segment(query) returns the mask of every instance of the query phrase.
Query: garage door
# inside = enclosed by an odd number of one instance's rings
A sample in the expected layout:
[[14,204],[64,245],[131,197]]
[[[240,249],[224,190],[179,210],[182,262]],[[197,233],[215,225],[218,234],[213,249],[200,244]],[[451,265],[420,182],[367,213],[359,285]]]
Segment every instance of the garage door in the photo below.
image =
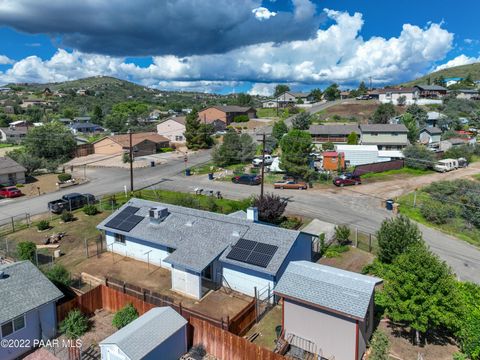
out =
[[241,272],[226,268],[223,269],[224,282],[224,286],[230,286],[232,289],[252,297],[254,296],[254,288],[257,287],[257,290],[260,291],[270,286],[270,289],[273,289],[273,282],[269,280],[260,278],[252,275],[245,274]]

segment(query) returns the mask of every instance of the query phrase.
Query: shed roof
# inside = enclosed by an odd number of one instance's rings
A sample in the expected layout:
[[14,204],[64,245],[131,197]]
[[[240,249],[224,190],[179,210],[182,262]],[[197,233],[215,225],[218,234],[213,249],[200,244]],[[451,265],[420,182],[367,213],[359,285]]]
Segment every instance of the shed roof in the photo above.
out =
[[0,280],[0,324],[23,314],[45,304],[55,301],[63,297],[63,293],[54,286],[38,268],[29,261],[23,261],[10,264],[0,265],[0,272],[5,273]]
[[408,130],[404,124],[361,124],[360,128],[362,132],[368,132],[389,133],[408,133]]
[[310,223],[300,230],[303,233],[315,236],[317,236],[321,234],[325,234],[325,240],[329,240],[333,238],[335,233],[335,224],[319,220],[320,219],[313,219]]
[[26,170],[24,167],[12,159],[8,157],[0,157],[0,175],[15,173],[20,172],[25,172]]
[[363,320],[367,313],[372,295],[376,284],[381,283],[381,279],[310,262],[306,261],[295,261],[290,263],[274,289],[276,294],[305,302],[318,307],[340,313],[353,318]]
[[359,129],[358,125],[310,125],[309,130],[310,134],[314,135],[337,135],[346,136],[353,132],[359,133]]
[[131,359],[141,359],[148,355],[153,350],[173,335],[187,324],[186,320],[174,310],[170,307],[155,307],[102,341],[100,342],[100,346],[109,345],[115,345]]
[[12,126],[8,127],[0,128],[0,130],[6,134],[8,136],[22,135],[26,135],[28,131],[28,128],[25,126]]
[[413,93],[417,90],[412,87],[406,87],[404,88],[390,88],[378,89],[378,93],[380,94],[391,93]]

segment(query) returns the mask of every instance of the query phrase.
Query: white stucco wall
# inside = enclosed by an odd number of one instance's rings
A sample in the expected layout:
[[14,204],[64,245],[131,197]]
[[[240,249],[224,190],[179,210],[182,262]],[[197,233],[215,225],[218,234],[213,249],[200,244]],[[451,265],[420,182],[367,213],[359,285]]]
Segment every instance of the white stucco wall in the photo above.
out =
[[255,294],[255,286],[259,292],[264,290],[268,288],[269,286],[272,291],[274,286],[273,277],[268,277],[268,275],[263,275],[265,278],[261,277],[260,278],[261,274],[255,272],[251,270],[238,268],[234,266],[230,265],[224,265],[223,270],[223,285],[231,288],[234,290],[253,297]]
[[[185,126],[173,120],[167,120],[157,125],[157,134],[167,137],[170,141],[175,142],[185,142],[184,134],[185,130]],[[177,139],[177,135],[181,137],[181,139]]]

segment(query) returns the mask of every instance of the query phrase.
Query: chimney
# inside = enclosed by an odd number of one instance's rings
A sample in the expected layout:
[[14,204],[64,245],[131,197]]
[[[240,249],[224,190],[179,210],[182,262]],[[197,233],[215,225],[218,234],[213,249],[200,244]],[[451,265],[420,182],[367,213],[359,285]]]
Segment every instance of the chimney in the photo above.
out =
[[156,207],[150,208],[149,213],[150,223],[157,224],[158,224],[165,220],[168,216],[169,215],[168,208],[161,206]]
[[4,271],[0,271],[0,279],[3,279],[4,277]]
[[258,208],[256,207],[249,207],[247,210],[247,220],[254,222],[258,222]]

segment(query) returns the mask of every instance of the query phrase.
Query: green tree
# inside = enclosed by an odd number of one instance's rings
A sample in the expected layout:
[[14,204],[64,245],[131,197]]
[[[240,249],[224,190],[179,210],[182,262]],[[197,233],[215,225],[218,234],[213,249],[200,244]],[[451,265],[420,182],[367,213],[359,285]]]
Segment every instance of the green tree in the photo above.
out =
[[243,93],[241,93],[237,95],[237,100],[238,104],[243,106],[250,105],[252,104],[252,100],[253,100],[251,95]]
[[406,113],[411,114],[414,119],[419,127],[424,127],[428,118],[427,112],[421,107],[416,104],[412,104],[406,108]]
[[327,142],[323,144],[322,145],[322,150],[333,150],[335,149],[335,145],[331,142]]
[[376,235],[378,240],[379,250],[378,256],[380,260],[385,263],[392,263],[396,257],[403,253],[410,246],[423,242],[422,236],[417,225],[409,220],[406,216],[400,215],[399,217],[385,220],[382,222],[381,226]]
[[400,106],[404,106],[406,104],[406,100],[407,100],[405,95],[401,95],[403,96],[398,97],[397,101],[397,105]]
[[272,136],[279,141],[281,140],[285,133],[286,134],[288,132],[288,128],[284,121],[282,119],[275,122],[272,129]]
[[411,114],[407,112],[401,116],[401,122],[405,125],[408,130],[408,132],[407,137],[411,144],[415,144],[417,142],[419,135],[419,129],[417,125],[417,121],[415,119],[412,114]]
[[24,148],[19,148],[21,149],[17,149],[7,152],[6,155],[20,164],[26,169],[26,175],[29,176],[33,175],[35,171],[42,168],[44,164],[44,160],[38,157],[28,154]]
[[386,334],[380,330],[376,329],[372,336],[370,344],[371,352],[368,360],[388,360],[390,359],[389,355],[390,343],[388,338]]
[[74,109],[70,107],[67,107],[63,109],[62,115],[63,117],[68,119],[72,119],[79,114],[78,113],[75,109]]
[[311,122],[311,116],[307,112],[303,112],[298,114],[293,118],[292,123],[292,127],[293,129],[302,130],[308,130],[310,126]]
[[333,101],[340,98],[340,92],[339,85],[335,83],[332,84],[324,90],[324,94],[323,95],[325,99],[329,101]]
[[462,313],[460,317],[460,324],[459,329],[456,335],[459,341],[462,350],[471,360],[479,360],[480,358],[480,307],[480,287],[479,285],[467,282],[457,282],[457,291],[460,296],[462,305]]
[[57,122],[52,122],[31,129],[27,134],[24,141],[25,148],[28,154],[32,156],[49,160],[65,160],[73,156],[73,152],[76,146],[76,142],[73,134],[63,125]]
[[215,148],[212,154],[213,161],[218,166],[225,166],[247,162],[253,158],[255,154],[256,146],[253,142],[252,138],[247,134],[240,135],[234,130],[228,130],[224,137],[223,143]]
[[37,106],[30,106],[32,107],[28,107],[26,113],[29,118],[30,122],[31,123],[35,123],[42,122],[44,114],[44,110],[41,108]]
[[45,274],[50,281],[57,285],[70,286],[71,284],[71,279],[70,274],[66,268],[62,265],[60,264],[56,264],[46,270]]
[[424,170],[432,168],[436,161],[435,154],[424,146],[416,144],[408,146],[403,150],[403,154],[405,158],[405,165],[410,168]]
[[258,208],[259,220],[270,223],[274,224],[278,224],[282,221],[284,212],[286,207],[288,203],[285,199],[275,194],[267,193],[261,198],[260,196],[256,196],[253,198],[252,205]]
[[386,103],[384,104],[380,104],[377,108],[373,114],[371,118],[372,123],[377,124],[387,124],[390,119],[395,116],[396,113],[394,105],[390,103]]
[[363,95],[367,94],[368,90],[368,89],[364,81],[361,81],[358,87],[357,92],[358,95]]
[[415,343],[420,344],[420,335],[430,330],[436,330],[443,328],[453,330],[458,326],[459,304],[459,298],[456,292],[455,283],[455,278],[448,266],[429,251],[425,244],[419,243],[409,247],[406,252],[398,256],[390,268],[384,290],[386,309],[386,313],[393,321],[400,322],[409,327],[415,332]]
[[130,303],[115,313],[114,318],[113,316],[112,324],[115,328],[120,329],[124,327],[133,321],[138,318],[139,315],[137,309],[133,306],[134,305]]
[[32,262],[32,263],[36,263],[35,259],[36,249],[36,244],[30,241],[25,241],[23,242],[19,242],[17,246],[17,255],[19,260],[28,260]]
[[103,123],[103,113],[102,109],[99,105],[95,105],[93,109],[92,116],[92,121],[95,123],[99,123],[99,124]]
[[210,124],[204,124],[200,122],[198,115],[198,111],[194,109],[191,113],[187,115],[186,120],[186,130],[184,134],[186,139],[186,143],[188,148],[194,150],[210,148],[213,144],[212,136],[214,132],[214,127]]
[[290,87],[287,85],[283,84],[279,84],[275,86],[274,97],[277,97],[285,92],[290,91]]
[[311,136],[309,133],[299,130],[293,129],[284,136],[280,141],[280,145],[282,152],[280,166],[288,174],[308,180],[312,175],[312,170],[309,165],[309,154],[312,152],[313,148]]
[[322,100],[322,96],[323,94],[321,90],[322,89],[316,88],[312,90],[311,89],[310,95],[315,99],[313,100],[317,101],[317,102]]
[[78,339],[87,332],[88,328],[88,320],[82,313],[79,309],[74,309],[69,312],[66,317],[60,324],[60,331],[65,334],[66,337],[70,339]]
[[358,145],[358,134],[356,132],[352,132],[348,135],[347,140],[347,144],[350,145]]

